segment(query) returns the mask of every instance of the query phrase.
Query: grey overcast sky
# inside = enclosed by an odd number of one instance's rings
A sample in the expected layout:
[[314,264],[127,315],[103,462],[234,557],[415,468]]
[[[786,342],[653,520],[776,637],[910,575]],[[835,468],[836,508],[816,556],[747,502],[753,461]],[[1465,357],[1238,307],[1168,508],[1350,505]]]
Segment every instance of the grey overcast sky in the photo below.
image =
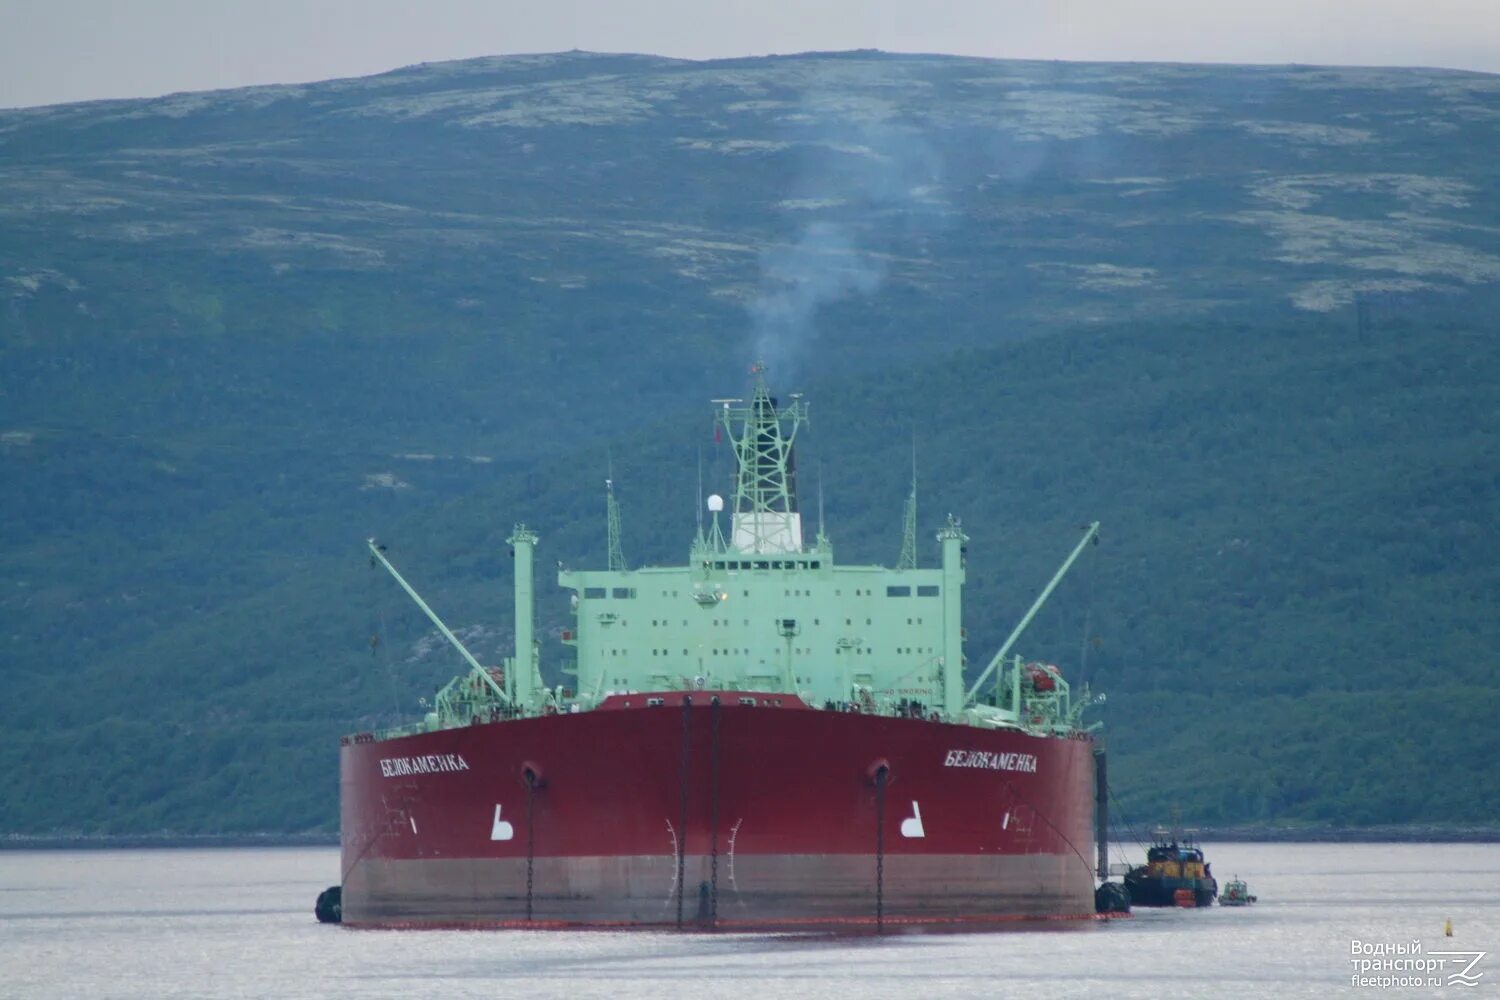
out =
[[0,108],[364,75],[415,63],[495,54],[583,49],[703,58],[854,48],[1051,59],[1434,66],[1500,72],[1500,0],[733,0],[89,0],[0,0]]

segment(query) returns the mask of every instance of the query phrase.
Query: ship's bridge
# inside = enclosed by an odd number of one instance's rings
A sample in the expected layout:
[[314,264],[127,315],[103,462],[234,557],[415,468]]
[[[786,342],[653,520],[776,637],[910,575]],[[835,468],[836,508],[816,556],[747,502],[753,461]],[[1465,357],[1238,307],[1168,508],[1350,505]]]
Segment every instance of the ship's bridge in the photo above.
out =
[[593,704],[612,693],[697,687],[797,692],[814,705],[859,703],[863,697],[885,702],[905,700],[941,708],[944,647],[943,569],[894,570],[875,566],[835,566],[830,547],[798,553],[743,553],[737,550],[713,551],[695,545],[690,565],[624,571],[563,571],[558,583],[574,591],[576,629],[564,640],[577,647],[578,695]]
[[[953,713],[962,692],[962,536],[954,522],[941,534],[942,567],[916,568],[915,537],[908,540],[900,567],[835,565],[832,546],[821,531],[812,546],[804,545],[793,444],[808,411],[799,397],[783,408],[758,377],[751,401],[722,400],[717,422],[736,454],[736,480],[727,537],[719,521],[725,505],[716,495],[707,499],[713,525],[700,528],[685,566],[627,569],[619,552],[617,507],[610,492],[611,569],[559,572],[559,585],[572,591],[576,623],[563,640],[576,648],[577,698],[588,706],[614,693],[689,688],[793,691],[815,706],[889,707],[900,704]],[[914,535],[914,505],[908,511],[908,532]],[[951,680],[944,665],[954,663]]]

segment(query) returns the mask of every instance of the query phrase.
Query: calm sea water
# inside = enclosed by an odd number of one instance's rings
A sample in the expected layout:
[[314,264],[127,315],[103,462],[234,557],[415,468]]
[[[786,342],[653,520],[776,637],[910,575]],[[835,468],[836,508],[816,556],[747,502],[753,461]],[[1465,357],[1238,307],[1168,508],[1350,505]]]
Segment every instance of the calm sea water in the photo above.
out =
[[[1130,919],[981,934],[890,934],[883,938],[816,935],[685,935],[651,932],[554,932],[356,931],[316,924],[311,911],[317,892],[338,879],[335,849],[0,852],[0,998],[399,998],[536,997],[603,998],[866,997],[1185,998],[1189,997],[1484,996],[1500,991],[1500,845],[1210,845],[1206,849],[1221,882],[1239,873],[1262,901],[1245,909],[1139,911]],[[1473,970],[1484,974],[1478,987],[1388,988],[1350,985],[1351,941],[1424,943],[1427,950],[1492,951]],[[1456,935],[1443,938],[1444,921],[1452,919]]]

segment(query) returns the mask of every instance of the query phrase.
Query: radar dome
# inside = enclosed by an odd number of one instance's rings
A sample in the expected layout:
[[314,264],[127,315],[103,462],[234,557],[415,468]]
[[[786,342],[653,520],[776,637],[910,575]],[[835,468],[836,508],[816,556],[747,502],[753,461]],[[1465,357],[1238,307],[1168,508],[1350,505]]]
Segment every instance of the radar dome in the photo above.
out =
[[713,494],[707,497],[707,507],[710,512],[721,512],[724,508],[724,501],[721,495]]

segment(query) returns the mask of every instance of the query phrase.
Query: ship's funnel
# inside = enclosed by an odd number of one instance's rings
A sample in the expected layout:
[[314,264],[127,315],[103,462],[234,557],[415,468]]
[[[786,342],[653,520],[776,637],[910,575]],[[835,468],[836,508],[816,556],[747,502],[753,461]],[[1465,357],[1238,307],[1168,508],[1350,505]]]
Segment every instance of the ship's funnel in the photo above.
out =
[[737,468],[736,489],[733,501],[731,546],[744,552],[763,553],[801,552],[803,545],[802,525],[797,503],[793,444],[798,429],[806,419],[806,406],[795,394],[789,407],[781,408],[766,386],[763,365],[755,366],[755,389],[749,406],[735,407],[726,400],[719,418],[735,452]]

